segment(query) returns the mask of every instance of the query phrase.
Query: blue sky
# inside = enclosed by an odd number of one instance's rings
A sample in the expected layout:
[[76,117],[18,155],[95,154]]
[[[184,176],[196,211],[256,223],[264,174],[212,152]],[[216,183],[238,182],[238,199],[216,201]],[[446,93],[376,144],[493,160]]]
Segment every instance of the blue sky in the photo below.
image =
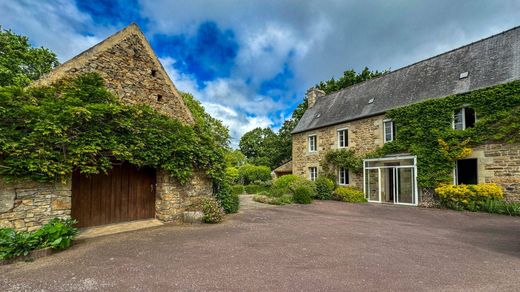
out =
[[0,25],[28,36],[34,45],[48,47],[57,53],[60,60],[65,61],[134,21],[139,24],[177,87],[181,90],[193,93],[212,115],[220,119],[230,128],[235,146],[243,133],[256,127],[271,127],[276,130],[301,100],[306,90],[318,82],[341,74],[346,68],[359,70],[366,66],[376,70],[395,69],[445,51],[502,31],[520,24],[520,0],[486,1],[482,0],[436,1],[394,0],[351,1],[343,0],[317,0],[313,1],[279,0],[248,1],[236,0],[193,0],[189,1],[161,0],[150,1],[138,0],[95,1],[67,0],[0,0]]

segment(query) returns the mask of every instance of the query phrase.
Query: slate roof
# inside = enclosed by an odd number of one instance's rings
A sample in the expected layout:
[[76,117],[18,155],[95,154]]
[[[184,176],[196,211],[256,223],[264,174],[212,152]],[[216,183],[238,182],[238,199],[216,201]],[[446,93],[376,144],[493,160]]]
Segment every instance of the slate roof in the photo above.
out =
[[[388,110],[432,98],[443,97],[454,94],[467,92],[520,79],[520,26],[498,34],[393,71],[383,76],[360,83],[320,98],[313,107],[307,110],[292,133],[297,133],[384,113]],[[460,74],[468,71],[468,78],[459,79]],[[372,98],[373,102],[369,103]]]

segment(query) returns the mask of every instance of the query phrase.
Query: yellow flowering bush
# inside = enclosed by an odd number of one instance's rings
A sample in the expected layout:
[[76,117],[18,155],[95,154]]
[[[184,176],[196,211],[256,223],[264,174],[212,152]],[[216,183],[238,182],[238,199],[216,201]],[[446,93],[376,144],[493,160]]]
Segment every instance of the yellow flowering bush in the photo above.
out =
[[473,209],[477,206],[482,206],[486,201],[493,200],[502,200],[504,196],[503,188],[493,183],[484,183],[486,184],[468,185],[455,185],[447,184],[441,185],[435,189],[442,203],[449,206],[454,206],[465,209]]

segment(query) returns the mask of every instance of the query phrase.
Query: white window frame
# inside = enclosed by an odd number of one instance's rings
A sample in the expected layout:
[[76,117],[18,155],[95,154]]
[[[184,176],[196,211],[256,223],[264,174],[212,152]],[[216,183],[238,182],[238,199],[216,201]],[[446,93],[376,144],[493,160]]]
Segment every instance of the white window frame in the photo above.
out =
[[318,175],[318,171],[317,167],[309,167],[309,178],[311,181],[315,181],[317,179]]
[[[394,121],[391,119],[386,119],[384,120],[383,121],[383,133],[384,143],[387,143],[395,140],[394,125]],[[391,123],[390,131],[391,137],[391,139],[389,140],[387,140],[387,134],[386,123],[389,123],[387,122]]]
[[[347,168],[341,167],[339,168],[338,169],[338,185],[345,186],[349,185],[350,184],[350,180],[349,169]],[[343,178],[344,178],[344,182],[342,182],[342,172],[342,170],[345,176]]]
[[[466,116],[465,111],[468,106],[464,106],[454,111],[452,115],[452,129],[457,130],[466,130]],[[456,129],[455,126],[455,114],[457,110],[461,110],[462,118],[462,129]],[[477,121],[477,113],[475,109],[473,109],[475,118],[475,125]]]
[[[339,128],[341,129],[337,129],[336,134],[337,132],[337,139],[338,145],[337,143],[338,148],[347,148],[349,144],[348,141],[348,128]],[[342,146],[341,144],[340,133],[343,132],[343,139],[344,145]]]
[[[315,134],[313,134],[308,136],[308,151],[311,152],[317,152],[317,135]],[[313,140],[314,144],[310,142]],[[314,150],[312,147],[310,146],[314,146]]]

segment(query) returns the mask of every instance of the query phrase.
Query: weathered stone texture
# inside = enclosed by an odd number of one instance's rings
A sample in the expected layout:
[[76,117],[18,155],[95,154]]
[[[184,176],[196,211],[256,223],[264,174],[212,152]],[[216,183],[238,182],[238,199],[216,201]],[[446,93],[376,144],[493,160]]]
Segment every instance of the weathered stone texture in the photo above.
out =
[[[384,115],[349,122],[323,128],[295,134],[292,136],[293,142],[292,156],[293,158],[293,174],[309,178],[309,167],[318,167],[318,175],[323,171],[320,164],[324,159],[325,155],[328,150],[338,148],[338,141],[337,130],[347,128],[348,130],[348,148],[355,150],[357,154],[362,154],[370,152],[383,145],[383,123]],[[362,188],[363,179],[361,174],[357,174],[350,171],[349,173],[351,186]],[[308,143],[308,135],[317,135],[317,152],[309,152]]]
[[514,201],[520,201],[520,144],[509,144],[489,143],[474,148],[472,154],[467,158],[478,158],[478,177],[479,183],[495,183],[503,187],[507,200]]
[[2,201],[4,209],[0,210],[0,227],[9,227],[24,231],[30,231],[35,230],[54,218],[70,218],[71,208],[71,184],[58,182],[54,183],[40,183],[31,181],[13,182],[6,182],[0,179],[0,196],[4,198],[9,198]]
[[189,182],[183,185],[173,178],[165,171],[157,171],[157,183],[156,206],[156,218],[162,221],[182,221],[186,207],[190,206],[192,202],[192,199],[202,196],[210,196],[213,192],[211,180],[202,172],[195,172]]
[[98,72],[104,79],[108,88],[124,102],[128,104],[146,104],[162,113],[187,123],[193,123],[193,117],[184,103],[182,98],[169,78],[146,40],[137,26],[132,25],[127,28],[60,66],[33,85],[46,85],[65,78],[88,72]]

